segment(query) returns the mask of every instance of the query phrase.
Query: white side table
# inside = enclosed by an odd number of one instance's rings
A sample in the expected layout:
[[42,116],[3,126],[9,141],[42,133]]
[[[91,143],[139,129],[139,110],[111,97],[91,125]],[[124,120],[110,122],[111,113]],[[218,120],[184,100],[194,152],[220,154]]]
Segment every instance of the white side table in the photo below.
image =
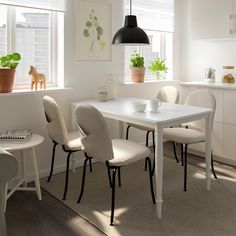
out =
[[[8,188],[8,184],[6,187],[5,194],[5,208],[4,213],[6,210],[6,206],[8,198],[17,190],[24,191],[36,191],[39,200],[42,200],[42,198],[39,179],[38,173],[37,162],[36,158],[35,147],[42,143],[45,139],[43,137],[37,134],[32,134],[32,136],[29,141],[23,142],[15,142],[14,144],[14,140],[11,142],[0,142],[0,147],[10,152],[19,151],[20,151],[21,155],[20,159],[21,173],[21,177],[14,187]],[[25,161],[26,155],[25,157],[25,152],[27,149],[31,151],[32,154],[31,157],[33,161],[35,187],[27,187],[26,170]]]

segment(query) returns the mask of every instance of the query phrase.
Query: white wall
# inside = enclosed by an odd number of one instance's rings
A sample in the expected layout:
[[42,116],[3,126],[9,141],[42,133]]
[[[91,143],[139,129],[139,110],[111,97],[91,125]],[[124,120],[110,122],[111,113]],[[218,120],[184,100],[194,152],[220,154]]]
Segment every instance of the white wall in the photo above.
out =
[[[68,127],[70,123],[70,102],[88,98],[96,97],[98,85],[103,82],[104,78],[107,73],[112,73],[119,82],[122,78],[123,70],[123,48],[112,46],[112,61],[108,62],[79,62],[75,61],[75,57],[74,24],[74,1],[70,0],[65,18],[65,85],[74,88],[69,90],[40,92],[33,94],[7,95],[0,95],[0,106],[1,110],[0,117],[0,131],[11,129],[18,129],[31,128],[33,132],[38,133],[45,137],[45,142],[36,149],[38,159],[38,163],[41,176],[46,176],[49,170],[51,157],[52,145],[51,140],[47,136],[46,124],[42,104],[42,99],[45,94],[53,97],[58,103],[61,108]],[[118,86],[118,94],[121,96],[136,96],[150,98],[155,97],[156,93],[163,85],[163,83],[149,83],[151,84],[129,85],[122,85]],[[123,24],[124,18],[122,12],[122,1],[112,0],[112,36]],[[56,172],[64,169],[65,160],[66,154],[58,149],[55,162]],[[144,134],[139,135],[141,136],[131,135],[131,137],[140,141],[144,140]],[[27,163],[27,172],[31,174],[31,165],[29,161]],[[110,127],[114,125],[114,122],[109,122]],[[76,157],[83,156],[80,154],[75,154]],[[113,137],[118,135],[113,132]],[[20,155],[16,152],[16,156]],[[100,0],[104,2],[107,0]],[[178,82],[171,82],[175,84]]]
[[[190,0],[176,0],[177,12],[177,23],[177,31],[182,33],[179,34],[181,43],[181,45],[179,48],[179,52],[181,64],[178,68],[180,69],[179,74],[182,81],[199,81],[204,80],[204,72],[207,67],[212,66],[216,69],[216,75],[218,80],[220,80],[222,71],[222,66],[227,65],[236,65],[236,41],[218,41],[212,42],[196,40],[192,40],[191,35],[191,23]],[[209,13],[210,15],[210,8]]]

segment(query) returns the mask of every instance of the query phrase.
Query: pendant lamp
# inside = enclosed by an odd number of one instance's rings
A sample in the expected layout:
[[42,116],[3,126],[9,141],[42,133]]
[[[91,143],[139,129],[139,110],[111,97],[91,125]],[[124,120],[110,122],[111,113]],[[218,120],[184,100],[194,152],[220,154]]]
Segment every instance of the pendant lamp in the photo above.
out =
[[128,45],[132,46],[139,45],[145,45],[150,44],[149,39],[147,35],[144,30],[143,30],[137,26],[137,19],[135,15],[132,15],[132,0],[130,0],[130,15],[126,15],[125,18],[125,20],[124,27],[123,27],[117,31],[113,38],[112,43],[112,44],[117,45]]

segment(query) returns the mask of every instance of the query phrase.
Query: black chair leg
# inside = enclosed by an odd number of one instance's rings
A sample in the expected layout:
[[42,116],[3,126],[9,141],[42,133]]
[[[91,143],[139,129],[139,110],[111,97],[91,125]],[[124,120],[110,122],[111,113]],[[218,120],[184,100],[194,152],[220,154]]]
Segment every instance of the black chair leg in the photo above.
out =
[[115,182],[116,178],[116,174],[117,168],[112,168],[112,174],[113,172],[112,177],[112,195],[111,210],[110,225],[113,226],[114,215],[115,205],[115,186],[116,186]]
[[128,124],[126,131],[126,140],[128,140],[129,134],[129,130],[131,126],[129,125]]
[[153,150],[155,156],[155,131],[150,131],[152,132],[153,146]]
[[213,160],[213,155],[211,151],[211,166],[212,172],[214,176],[215,179],[217,179],[217,176],[215,172]]
[[[146,147],[150,146],[149,145],[149,141],[148,143],[149,139],[149,135],[150,131],[147,131],[146,136]],[[145,171],[147,171],[147,160],[145,157]]]
[[121,179],[120,166],[118,169],[118,184],[120,188],[121,186]]
[[180,165],[184,166],[184,162],[183,157],[184,159],[183,154],[184,156],[183,149],[183,144],[181,144],[181,162],[182,164]]
[[57,144],[56,142],[52,142],[54,143],[53,148],[52,156],[51,165],[50,173],[48,177],[47,182],[50,182],[51,177],[52,177],[54,166],[55,152]]
[[89,158],[89,159],[90,172],[94,171],[92,169],[92,158]]
[[80,203],[81,200],[84,192],[84,188],[86,175],[86,169],[87,161],[90,159],[86,157],[86,159],[84,161],[83,170],[82,181],[81,185],[81,189],[79,197],[77,201],[77,203]]
[[176,151],[176,143],[174,142],[172,142],[173,146],[173,149],[176,162],[179,163],[179,161]]
[[106,163],[108,175],[109,183],[111,189],[112,187],[112,183],[110,170],[109,165],[107,160]]
[[187,191],[187,150],[188,146],[189,145],[185,144],[185,148],[184,159],[184,191]]
[[153,204],[156,204],[154,191],[153,182],[153,169],[151,164],[151,160],[148,156],[146,159],[148,164],[149,170],[150,187],[151,193]]
[[69,167],[70,161],[70,157],[72,153],[73,152],[69,152],[67,156],[67,160],[66,171],[65,186],[64,189],[63,200],[66,200],[67,191],[68,187],[69,173]]

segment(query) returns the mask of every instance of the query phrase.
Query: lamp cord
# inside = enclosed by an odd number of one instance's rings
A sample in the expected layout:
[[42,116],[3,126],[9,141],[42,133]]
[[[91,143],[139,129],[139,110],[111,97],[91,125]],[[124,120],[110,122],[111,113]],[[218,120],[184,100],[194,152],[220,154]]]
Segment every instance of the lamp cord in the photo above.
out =
[[130,0],[130,15],[132,15],[132,0]]

